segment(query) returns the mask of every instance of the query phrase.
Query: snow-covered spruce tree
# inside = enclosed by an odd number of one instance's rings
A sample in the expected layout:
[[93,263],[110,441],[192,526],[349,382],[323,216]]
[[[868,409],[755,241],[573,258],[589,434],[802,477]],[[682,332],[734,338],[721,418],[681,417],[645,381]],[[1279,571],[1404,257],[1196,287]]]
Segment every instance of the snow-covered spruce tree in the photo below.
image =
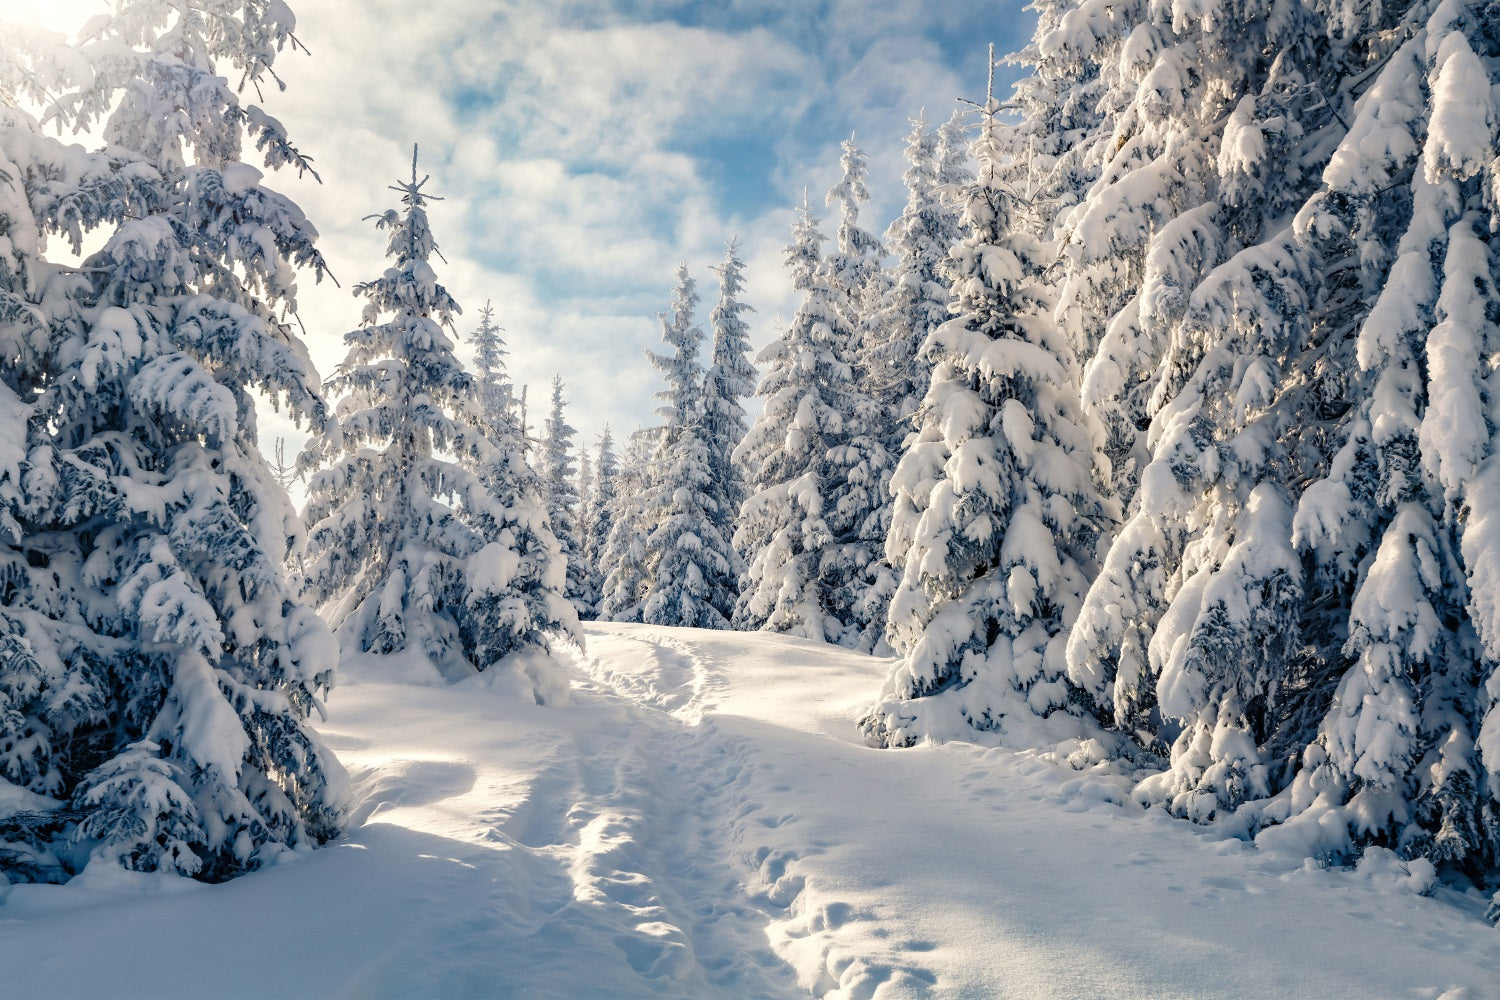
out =
[[[531,462],[531,441],[524,428],[525,398],[524,388],[518,400],[513,384],[497,369],[485,396],[490,400],[478,425],[484,439],[476,458],[480,479],[491,506],[474,510],[485,546],[472,561],[478,566],[471,583],[474,612],[468,621],[479,666],[515,651],[546,650],[548,637],[555,635],[582,642],[575,607],[566,598],[561,546],[546,521],[545,485]],[[523,657],[522,665],[539,699],[554,695],[559,678],[550,675],[535,657]]]
[[[1098,83],[1107,93],[1095,139],[1081,143],[1098,154],[1098,178],[1065,219],[1061,316],[1076,347],[1091,354],[1083,385],[1084,406],[1105,425],[1108,463],[1101,469],[1131,513],[1110,549],[1069,642],[1070,677],[1090,694],[1103,717],[1144,746],[1156,749],[1160,710],[1182,723],[1171,776],[1149,789],[1181,812],[1206,819],[1271,786],[1258,750],[1269,738],[1276,692],[1297,634],[1301,573],[1289,543],[1291,465],[1281,432],[1297,423],[1298,399],[1281,391],[1289,358],[1303,346],[1316,277],[1287,227],[1287,198],[1318,149],[1301,141],[1322,125],[1301,71],[1318,31],[1312,14],[1292,7],[1246,23],[1123,6],[1124,25],[1064,17],[1037,46],[1042,53],[1099,53]],[[1237,635],[1253,654],[1240,658]]]
[[957,315],[933,332],[926,347],[935,369],[918,416],[918,431],[895,472],[896,507],[888,554],[904,572],[890,610],[890,642],[901,653],[875,708],[861,724],[869,743],[905,747],[923,739],[973,738],[977,730],[1031,745],[1076,736],[1085,730],[1065,677],[1064,641],[1091,577],[1094,544],[1110,518],[1094,487],[1095,442],[1080,410],[1070,347],[1051,317],[1052,295],[1041,279],[1047,249],[1029,234],[1011,229],[1017,199],[997,178],[1003,151],[998,101],[989,96],[974,149],[980,178],[965,191],[963,220],[968,236],[952,251]]
[[1343,112],[1350,125],[1297,221],[1298,234],[1318,253],[1334,289],[1359,306],[1335,318],[1326,351],[1349,369],[1340,386],[1352,404],[1327,436],[1332,462],[1301,498],[1295,537],[1347,623],[1343,648],[1329,655],[1336,686],[1295,782],[1261,817],[1286,820],[1286,829],[1264,833],[1336,855],[1370,841],[1478,873],[1493,871],[1497,860],[1497,760],[1493,696],[1475,688],[1499,661],[1494,614],[1497,427],[1493,362],[1500,302],[1497,292],[1497,112],[1472,98],[1500,83],[1500,28],[1493,11],[1434,1],[1381,12],[1331,5],[1332,34],[1362,85],[1359,101]]
[[1237,815],[1232,830],[1285,821],[1261,836],[1335,854],[1370,842],[1482,871],[1495,859],[1480,721],[1490,706],[1475,688],[1494,660],[1483,640],[1495,531],[1485,494],[1495,424],[1486,358],[1494,326],[1494,107],[1453,95],[1489,93],[1496,79],[1496,28],[1489,8],[1432,0],[1380,6],[1357,3],[1254,4],[1234,18],[1140,3],[1086,4],[1044,22],[1034,51],[1060,73],[1048,84],[1062,94],[1070,71],[1099,118],[1074,146],[1071,176],[1097,176],[1087,196],[1065,215],[1061,318],[1089,360],[1084,403],[1109,426],[1107,471],[1133,513],[1110,549],[1069,642],[1070,674],[1113,724],[1150,746],[1163,719],[1175,737],[1170,770],[1140,785],[1140,797],[1201,821]]
[[474,349],[474,370],[477,377],[475,387],[481,414],[486,421],[498,421],[504,419],[514,422],[518,419],[512,412],[516,407],[511,386],[507,378],[505,358],[507,354],[501,328],[495,321],[492,303],[487,300],[479,312],[480,321],[470,339]]
[[[342,434],[313,440],[300,460],[306,470],[322,467],[309,481],[307,594],[322,607],[346,654],[373,654],[416,676],[430,676],[433,668],[450,678],[490,668],[512,653],[549,648],[550,637],[576,635],[576,616],[563,595],[564,575],[560,548],[548,525],[539,480],[526,463],[524,439],[507,410],[481,415],[471,376],[463,370],[445,331],[459,307],[437,279],[430,262],[437,250],[426,212],[431,199],[417,176],[415,149],[411,180],[394,185],[403,206],[373,217],[377,228],[388,231],[389,269],[354,290],[366,299],[361,326],[344,336],[350,351],[327,385],[342,397],[337,410]],[[551,694],[554,681],[530,657],[522,664],[539,700]]]
[[55,518],[50,509],[57,496],[56,450],[37,399],[54,382],[59,363],[53,329],[80,326],[88,287],[86,280],[47,260],[43,246],[49,233],[76,242],[84,230],[118,223],[126,211],[144,211],[157,194],[147,185],[130,185],[103,155],[91,155],[43,134],[32,116],[16,105],[22,92],[38,104],[46,95],[24,88],[46,66],[24,58],[26,34],[7,24],[7,46],[0,46],[0,356],[0,478],[0,784],[6,804],[0,811],[0,876],[13,881],[62,881],[70,873],[56,853],[73,818],[64,807],[81,770],[69,764],[72,749],[98,744],[108,753],[108,739],[91,735],[102,729],[110,695],[109,668],[116,640],[70,624],[93,587],[78,587],[77,571],[53,574],[49,551],[69,541],[70,522]]
[[616,479],[620,471],[619,463],[614,451],[614,440],[607,424],[598,441],[594,469],[592,493],[587,506],[588,515],[581,540],[585,559],[592,565],[597,576],[601,603],[603,598],[605,574],[602,559],[608,540],[616,494]]
[[649,591],[644,540],[649,529],[645,499],[648,487],[646,472],[657,449],[660,428],[636,429],[629,439],[616,476],[611,479],[614,494],[607,509],[608,526],[600,560],[605,579],[597,616],[600,621],[640,622]]
[[[734,452],[749,430],[742,401],[754,393],[757,372],[750,360],[749,328],[742,314],[753,309],[738,298],[744,287],[744,265],[736,242],[729,243],[722,265],[714,269],[719,278],[720,296],[710,316],[713,335],[711,361],[704,383],[703,425],[710,473],[709,493],[714,527],[722,538],[732,540],[736,521],[747,494],[742,469],[734,460]],[[736,598],[745,567],[738,550],[731,545],[728,552]]]
[[552,380],[549,414],[543,425],[540,460],[549,522],[560,546],[561,554],[566,563],[566,595],[580,615],[593,615],[599,596],[591,589],[589,575],[581,557],[578,524],[580,499],[576,484],[576,472],[572,456],[572,440],[577,431],[565,419],[564,383],[559,375]]
[[678,267],[670,313],[662,315],[663,339],[672,349],[672,354],[649,354],[652,362],[664,375],[667,389],[657,394],[664,404],[657,412],[664,420],[646,479],[645,507],[648,532],[645,541],[645,570],[649,588],[642,610],[643,621],[653,624],[728,629],[737,590],[734,560],[729,540],[719,532],[703,415],[703,369],[697,360],[704,334],[693,318],[698,302],[695,283],[684,264]]
[[488,300],[480,311],[480,322],[471,338],[475,353],[474,367],[476,376],[474,383],[480,430],[494,448],[494,456],[498,464],[485,471],[488,487],[495,499],[508,506],[528,507],[542,491],[541,479],[531,464],[531,448],[534,443],[528,436],[524,427],[524,391],[519,398],[507,374],[505,362],[507,352],[491,304]]
[[944,185],[940,178],[945,159],[950,176],[960,177],[965,159],[951,156],[952,146],[968,149],[955,117],[941,139],[924,119],[914,120],[906,145],[907,168],[904,177],[909,197],[902,213],[888,228],[884,239],[895,259],[880,290],[881,298],[866,332],[859,369],[865,386],[878,404],[878,418],[871,429],[885,454],[876,489],[885,500],[867,519],[863,534],[880,538],[881,560],[870,564],[873,570],[859,616],[883,632],[890,600],[899,574],[884,561],[883,549],[890,530],[892,505],[888,485],[893,467],[915,430],[915,415],[931,381],[931,366],[922,349],[932,331],[949,318],[950,279],[947,273],[950,249],[962,238],[958,212],[951,199],[959,184]]
[[[1267,797],[1282,780],[1271,757],[1302,636],[1305,586],[1303,567],[1291,544],[1291,520],[1301,457],[1288,448],[1306,420],[1307,396],[1289,373],[1314,333],[1308,321],[1322,278],[1288,223],[1300,179],[1316,168],[1320,149],[1303,141],[1332,119],[1303,70],[1316,61],[1317,19],[1295,9],[1244,26],[1179,18],[1165,56],[1176,67],[1186,43],[1204,64],[1199,85],[1183,98],[1220,122],[1217,153],[1199,176],[1204,201],[1166,223],[1148,253],[1145,287],[1130,318],[1136,333],[1162,348],[1145,411],[1125,414],[1138,426],[1150,418],[1146,458],[1129,519],[1108,555],[1069,647],[1074,679],[1109,706],[1105,714],[1143,744],[1152,741],[1151,711],[1179,726],[1167,772],[1142,784],[1137,794],[1200,822],[1222,817],[1247,800]],[[1109,333],[1095,358],[1094,374],[1117,363]],[[1274,53],[1263,65],[1249,52]]]
[[882,364],[875,373],[887,376],[876,388],[891,417],[886,449],[899,455],[930,381],[931,371],[921,350],[929,334],[949,318],[950,281],[946,271],[950,250],[963,238],[956,209],[943,201],[939,179],[938,138],[930,123],[921,118],[914,120],[905,145],[907,202],[900,216],[887,229],[884,241],[895,258],[877,315],[878,343],[872,351]]
[[890,279],[881,266],[885,251],[880,239],[859,225],[860,208],[868,199],[867,158],[851,137],[842,144],[842,177],[827,193],[826,202],[839,205],[839,223],[834,248],[825,259],[826,281],[847,333],[831,342],[839,359],[854,373],[850,385],[830,387],[830,399],[836,395],[844,421],[835,446],[825,455],[828,470],[824,519],[835,539],[820,561],[819,576],[829,610],[845,626],[840,643],[867,650],[879,643],[885,629],[886,610],[899,575],[884,561],[885,540],[889,529],[891,505],[889,485],[901,444],[889,433],[898,420],[882,390],[893,381],[889,358],[882,354],[881,304]]
[[595,617],[603,583],[603,576],[590,548],[593,527],[598,517],[596,506],[597,489],[594,465],[587,448],[580,446],[576,487],[579,498],[575,526],[577,545],[577,560],[581,577],[581,588],[589,597],[588,606],[580,617],[591,619]]
[[937,181],[943,202],[947,207],[953,222],[955,241],[962,238],[958,209],[955,203],[965,185],[972,183],[975,178],[970,145],[965,128],[964,111],[956,108],[947,121],[937,128],[937,146],[935,151],[937,166]]
[[794,285],[805,296],[788,328],[758,356],[765,371],[756,392],[764,401],[762,410],[734,455],[748,473],[750,495],[743,506],[733,541],[748,563],[732,624],[739,630],[765,629],[825,641],[837,641],[844,636],[846,623],[832,613],[822,580],[822,565],[835,541],[825,519],[825,498],[832,473],[827,456],[842,441],[847,418],[844,394],[852,379],[852,369],[844,359],[852,335],[820,253],[823,237],[811,209],[803,204],[785,255]]
[[[493,447],[492,464],[483,471],[487,487],[493,498],[505,506],[528,509],[543,492],[542,481],[531,464],[531,441],[524,430],[524,393],[518,398],[513,384],[508,378],[504,360],[507,353],[489,301],[480,309],[480,323],[471,339],[475,349],[475,374],[474,387],[479,429]],[[533,548],[535,543],[527,541],[525,548]]]
[[[293,29],[283,3],[154,2],[127,3],[91,23],[84,41],[54,68],[31,60],[22,75],[46,89],[31,95],[61,127],[101,128],[108,148],[99,156],[43,138],[7,98],[0,107],[0,342],[0,402],[8,432],[0,472],[0,787],[9,788],[0,836],[0,873],[12,878],[62,880],[86,862],[221,880],[337,833],[344,773],[305,723],[338,662],[328,628],[288,585],[281,560],[301,540],[300,524],[257,447],[253,390],[266,393],[317,430],[326,413],[306,350],[282,319],[294,307],[297,266],[323,272],[312,228],[292,201],[261,185],[262,173],[239,160],[247,129],[270,167],[307,168],[277,122],[229,88],[221,72],[259,85]],[[103,247],[76,269],[44,259],[48,234],[78,251],[84,230],[108,229]]]

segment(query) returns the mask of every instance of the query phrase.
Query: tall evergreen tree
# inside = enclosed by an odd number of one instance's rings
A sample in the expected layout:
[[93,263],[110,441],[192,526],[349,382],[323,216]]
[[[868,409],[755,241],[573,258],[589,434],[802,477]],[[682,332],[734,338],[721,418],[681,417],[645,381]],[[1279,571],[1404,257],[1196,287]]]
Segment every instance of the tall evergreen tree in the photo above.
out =
[[[240,158],[247,130],[270,167],[308,167],[275,120],[228,88],[226,72],[258,85],[291,35],[285,5],[152,1],[93,20],[81,45],[57,65],[0,56],[0,324],[0,417],[6,432],[0,463],[0,778],[8,800],[0,840],[0,873],[14,879],[64,880],[76,859],[220,880],[336,834],[341,817],[343,772],[305,723],[338,662],[327,628],[287,583],[281,558],[301,541],[300,524],[258,449],[252,390],[268,394],[316,429],[327,419],[316,374],[283,314],[294,308],[296,267],[324,270],[303,213]],[[103,130],[109,151],[95,155],[44,137],[9,94],[28,93],[59,126]],[[104,230],[103,246],[76,269],[45,257],[48,235],[78,251],[85,230]]]
[[[362,326],[344,335],[350,351],[327,385],[344,396],[339,405],[340,435],[313,441],[302,458],[305,468],[325,467],[311,478],[305,518],[311,526],[306,574],[309,594],[323,607],[346,652],[424,658],[450,677],[488,668],[512,653],[549,647],[550,637],[576,635],[576,617],[563,595],[563,555],[548,525],[537,477],[526,465],[522,437],[505,412],[481,415],[472,378],[461,368],[446,332],[460,307],[437,280],[430,262],[437,249],[427,217],[426,177],[418,180],[414,148],[411,180],[394,185],[403,206],[372,217],[378,229],[387,230],[390,266],[381,277],[355,287],[366,300]],[[538,699],[548,696],[556,678],[530,675]],[[522,669],[540,670],[532,659]]]
[[598,441],[594,466],[593,489],[588,508],[589,514],[582,540],[585,559],[594,566],[598,578],[602,603],[605,573],[603,560],[612,522],[612,513],[616,500],[616,479],[621,470],[615,454],[613,436],[607,424]]
[[744,585],[732,619],[737,629],[766,629],[831,642],[843,637],[846,623],[831,612],[820,570],[835,541],[826,520],[825,498],[832,472],[827,456],[841,442],[848,410],[843,394],[854,376],[845,358],[852,334],[820,252],[824,240],[811,209],[803,205],[785,255],[795,288],[805,296],[788,328],[760,354],[758,361],[767,368],[756,391],[764,400],[762,411],[734,455],[748,470],[750,494],[744,505],[733,542],[748,560]]
[[883,502],[867,516],[863,534],[881,541],[882,559],[874,562],[858,616],[883,631],[898,573],[884,562],[883,550],[894,509],[890,492],[890,475],[914,430],[916,413],[931,381],[931,366],[922,348],[933,331],[950,317],[949,253],[962,237],[958,213],[945,194],[957,186],[952,180],[945,188],[941,171],[958,180],[965,158],[952,158],[952,146],[966,151],[968,145],[946,125],[942,141],[925,120],[915,120],[905,148],[908,164],[904,177],[909,197],[901,215],[889,226],[884,240],[895,258],[882,287],[872,323],[867,325],[860,370],[878,406],[879,417],[872,429],[885,457],[876,480],[875,493]]
[[576,487],[579,499],[576,511],[575,531],[578,547],[577,561],[582,579],[582,588],[587,597],[588,605],[580,616],[589,620],[595,617],[603,582],[603,578],[590,547],[593,525],[597,519],[596,502],[597,493],[595,469],[587,448],[580,446]]
[[1041,279],[1046,249],[1029,234],[1011,229],[1017,201],[998,179],[1004,154],[997,100],[988,97],[975,150],[980,179],[967,189],[963,219],[969,235],[953,250],[953,290],[959,314],[936,330],[927,343],[934,374],[918,415],[918,433],[896,470],[896,515],[887,551],[904,572],[890,612],[890,641],[902,654],[863,729],[871,743],[884,746],[909,745],[921,739],[972,737],[974,730],[995,731],[1013,740],[1035,740],[1038,719],[1061,716],[1069,722],[1051,726],[1056,738],[1083,731],[1065,679],[1064,643],[1092,574],[1093,546],[1109,519],[1093,485],[1094,442],[1077,399],[1070,346],[1051,318],[1052,295]]
[[617,475],[611,477],[614,495],[607,508],[608,527],[600,561],[606,575],[598,613],[600,621],[637,622],[642,620],[643,608],[649,592],[649,579],[647,574],[645,538],[649,527],[646,499],[648,484],[646,472],[658,446],[659,428],[636,429],[629,439]]
[[[82,553],[59,559],[78,547],[72,537],[74,520],[57,517],[50,509],[59,496],[57,447],[46,425],[45,397],[60,373],[54,331],[81,328],[87,321],[84,305],[89,284],[46,259],[45,240],[49,233],[71,242],[76,253],[83,231],[119,224],[126,212],[144,213],[158,194],[149,183],[128,184],[103,155],[89,155],[44,134],[33,116],[18,106],[21,95],[40,105],[49,95],[28,86],[46,71],[23,58],[20,37],[0,47],[0,348],[7,361],[0,370],[0,572],[0,788],[6,792],[5,831],[0,837],[0,874],[12,881],[62,881],[72,874],[56,851],[65,844],[68,801],[91,765],[69,760],[75,750],[112,754],[109,736],[94,736],[109,720],[112,660],[118,659],[119,640],[71,624],[98,602],[76,573]],[[175,806],[191,816],[194,806],[180,801]],[[128,690],[128,671],[119,686]]]
[[840,313],[846,334],[832,342],[837,357],[854,375],[851,385],[832,387],[838,396],[843,421],[834,447],[825,456],[828,472],[824,518],[835,539],[819,563],[820,582],[829,611],[844,626],[839,642],[870,650],[884,633],[887,606],[899,575],[883,559],[891,512],[889,483],[900,448],[892,450],[889,429],[898,419],[882,389],[890,383],[889,360],[882,356],[881,304],[890,281],[880,265],[885,251],[879,238],[859,225],[859,214],[867,198],[867,157],[851,138],[842,144],[842,178],[827,192],[827,203],[840,205],[840,219],[834,248],[823,262],[833,305]]
[[1496,305],[1495,109],[1457,94],[1487,94],[1500,78],[1500,42],[1488,10],[1451,1],[1252,3],[1236,18],[1133,1],[1112,3],[1107,18],[1044,6],[1024,101],[1039,190],[1062,203],[1059,317],[1087,361],[1082,399],[1108,430],[1101,472],[1131,512],[1108,551],[1069,641],[1069,675],[1109,722],[1151,750],[1173,738],[1167,769],[1139,785],[1138,797],[1200,821],[1225,820],[1239,831],[1284,822],[1288,837],[1334,854],[1374,842],[1481,872],[1496,859],[1495,791],[1489,698],[1478,686],[1494,669],[1494,434],[1491,376]]
[[884,239],[895,258],[877,316],[876,373],[884,377],[876,387],[891,417],[885,443],[888,450],[899,455],[932,376],[921,349],[931,332],[949,318],[950,281],[946,272],[951,248],[963,238],[957,213],[943,202],[939,180],[938,137],[926,119],[916,119],[905,144],[907,168],[903,176],[907,189],[907,202],[900,216],[888,228]]
[[564,383],[559,375],[552,380],[549,415],[544,422],[541,443],[541,467],[549,521],[567,566],[565,593],[580,615],[592,614],[598,599],[591,589],[587,571],[582,559],[577,528],[579,497],[575,482],[576,472],[572,456],[572,440],[577,431],[565,421]]
[[1500,114],[1476,108],[1470,95],[1500,84],[1500,35],[1492,15],[1451,2],[1432,2],[1379,11],[1332,3],[1328,11],[1342,71],[1367,87],[1343,116],[1350,126],[1295,221],[1298,233],[1330,277],[1330,333],[1322,349],[1347,369],[1340,376],[1314,369],[1350,402],[1313,442],[1334,453],[1298,505],[1295,542],[1311,555],[1320,583],[1328,580],[1346,640],[1327,657],[1334,689],[1294,784],[1265,814],[1321,833],[1331,854],[1370,840],[1477,872],[1492,868],[1500,855],[1496,805],[1500,770],[1492,698],[1475,688],[1497,664],[1493,608],[1496,418],[1493,358],[1500,315],[1497,198],[1495,144]]
[[645,566],[650,588],[641,612],[646,623],[720,629],[728,628],[736,593],[736,576],[731,543],[721,534],[704,421],[704,371],[697,358],[704,335],[694,319],[699,296],[685,263],[678,268],[670,313],[662,315],[663,339],[672,349],[671,355],[650,354],[653,364],[663,373],[668,387],[657,395],[664,405],[657,412],[665,420],[648,474],[645,502],[650,527],[645,542]]
[[485,420],[495,422],[504,419],[514,422],[516,418],[511,411],[515,408],[512,387],[507,378],[505,358],[508,353],[501,335],[502,329],[495,321],[491,302],[487,301],[479,312],[480,321],[470,339],[475,351],[474,369],[477,376],[476,387],[480,409]]
[[[749,431],[742,401],[754,393],[756,370],[750,359],[749,327],[742,314],[753,309],[738,298],[744,288],[744,267],[736,241],[727,246],[723,263],[715,270],[719,278],[720,296],[710,316],[713,335],[712,358],[704,383],[704,433],[710,473],[709,493],[713,502],[713,523],[721,538],[732,539],[737,517],[747,495],[742,470],[734,460],[734,451]],[[738,551],[731,545],[728,552],[735,592],[746,567]]]
[[[1319,124],[1300,68],[1310,55],[1308,18],[1289,14],[1248,26],[1180,22],[1175,40],[1160,54],[1169,68],[1201,50],[1210,56],[1204,83],[1179,95],[1197,113],[1226,112],[1217,151],[1196,145],[1203,169],[1186,183],[1196,203],[1163,223],[1160,240],[1148,250],[1145,281],[1130,322],[1157,354],[1146,410],[1116,414],[1134,428],[1151,416],[1151,432],[1140,440],[1143,465],[1133,513],[1108,557],[1070,650],[1078,680],[1099,696],[1104,675],[1087,665],[1093,657],[1116,663],[1112,708],[1126,730],[1144,738],[1152,710],[1181,723],[1167,774],[1142,786],[1141,793],[1193,818],[1208,820],[1275,789],[1267,755],[1292,654],[1298,646],[1305,581],[1291,542],[1293,456],[1284,447],[1299,418],[1300,394],[1282,391],[1284,366],[1304,345],[1318,277],[1287,224],[1284,188],[1306,170],[1303,129]],[[1093,371],[1122,369],[1112,331],[1101,342]],[[1262,67],[1248,53],[1261,48],[1279,55]],[[1281,135],[1264,140],[1263,121],[1276,121]],[[1171,156],[1176,134],[1167,132],[1159,157]],[[1126,112],[1131,120],[1153,113],[1143,106]],[[1139,358],[1140,343],[1125,350]]]
[[[1295,633],[1302,583],[1289,540],[1289,459],[1277,431],[1296,407],[1274,389],[1286,360],[1301,344],[1314,278],[1276,211],[1263,221],[1219,182],[1236,170],[1233,109],[1247,88],[1266,88],[1265,119],[1278,99],[1284,131],[1251,169],[1271,186],[1304,170],[1293,53],[1261,65],[1257,52],[1280,52],[1306,28],[1305,16],[1289,8],[1249,25],[1185,17],[1166,30],[1162,12],[1132,3],[1122,7],[1120,24],[1083,26],[1074,18],[1047,17],[1035,52],[1045,52],[1025,97],[1046,120],[1024,131],[1038,157],[1032,179],[1037,191],[1073,207],[1064,214],[1061,316],[1077,349],[1092,355],[1084,373],[1083,402],[1105,427],[1107,460],[1098,473],[1132,511],[1093,585],[1069,645],[1070,674],[1114,725],[1155,751],[1160,711],[1180,721],[1183,735],[1173,750],[1175,790],[1151,792],[1172,799],[1172,808],[1206,818],[1269,785],[1263,759],[1246,749],[1264,741],[1287,643]],[[1073,101],[1066,120],[1043,105],[1071,69],[1086,93],[1107,95],[1090,110]],[[1092,186],[1081,201],[1071,184],[1091,178]],[[1094,67],[1078,69],[1090,50],[1096,53]]]

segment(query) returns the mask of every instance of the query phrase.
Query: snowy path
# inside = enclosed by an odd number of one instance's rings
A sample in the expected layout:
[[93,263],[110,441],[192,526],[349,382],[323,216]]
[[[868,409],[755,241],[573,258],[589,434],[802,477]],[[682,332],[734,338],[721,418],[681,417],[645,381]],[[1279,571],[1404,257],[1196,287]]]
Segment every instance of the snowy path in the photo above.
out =
[[959,745],[883,753],[856,745],[852,723],[878,684],[883,664],[815,644],[762,636],[732,636],[610,626],[593,637],[591,660],[611,665],[598,679],[638,701],[672,706],[656,688],[660,672],[630,644],[690,652],[697,701],[677,710],[705,713],[715,741],[736,746],[749,779],[724,823],[741,867],[754,871],[747,891],[770,905],[769,936],[797,971],[802,995],[1085,997],[1500,997],[1500,935],[1478,920],[1479,899],[1442,902],[1416,897],[1397,884],[1399,873],[1382,878],[1288,867],[1239,844],[1212,842],[1191,826],[1119,805],[1120,787],[1112,780],[1072,773],[1023,755]]
[[653,690],[642,706],[586,683],[574,692],[579,709],[596,713],[606,724],[578,731],[575,742],[544,767],[523,803],[498,825],[497,833],[554,860],[567,871],[571,884],[572,912],[607,935],[615,951],[649,986],[649,995],[667,995],[678,989],[685,995],[773,996],[792,989],[789,971],[771,951],[763,933],[767,917],[756,905],[741,898],[738,875],[719,839],[719,816],[733,805],[734,790],[742,781],[742,750],[716,739],[714,723],[686,724],[700,721],[696,663],[666,647],[653,645],[655,676],[663,690]]
[[0,888],[0,996],[489,997],[1373,997],[1471,999],[1500,995],[1500,934],[1478,919],[1478,896],[1423,899],[1401,889],[1399,872],[1353,874],[1279,865],[1242,845],[1214,843],[1189,826],[1113,803],[1115,784],[1019,755],[961,745],[885,753],[857,746],[852,722],[878,684],[884,663],[829,647],[776,637],[604,625],[592,627],[569,707],[526,705],[485,678],[451,688],[352,683],[336,691],[324,733],[353,773],[358,806],[348,835],[335,846],[219,887],[145,877],[82,878],[67,886]]

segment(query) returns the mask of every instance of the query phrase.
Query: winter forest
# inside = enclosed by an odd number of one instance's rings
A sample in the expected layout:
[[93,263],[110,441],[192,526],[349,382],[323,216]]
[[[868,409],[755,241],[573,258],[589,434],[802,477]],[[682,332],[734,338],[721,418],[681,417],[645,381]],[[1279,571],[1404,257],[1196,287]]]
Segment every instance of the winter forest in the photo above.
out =
[[[369,207],[362,273],[339,276],[348,319],[341,330],[303,323],[298,288],[333,280],[319,241],[278,177],[317,177],[317,136],[293,135],[266,107],[284,60],[312,59],[283,0],[115,0],[74,37],[4,24],[0,10],[0,949],[14,966],[43,934],[102,934],[127,905],[276,911],[272,891],[363,835],[384,850],[475,867],[527,902],[470,901],[497,923],[468,948],[512,953],[440,984],[437,995],[1486,996],[1500,967],[1500,0],[1032,0],[1035,34],[946,108],[909,110],[902,175],[878,178],[859,135],[826,137],[840,177],[790,206],[779,280],[791,289],[789,315],[766,315],[746,295],[752,260],[726,231],[716,261],[652,261],[661,274],[653,425],[582,435],[569,425],[576,398],[607,393],[562,371],[546,387],[512,377],[512,353],[546,332],[511,329],[504,291],[459,303],[446,284],[442,161],[418,136],[392,136],[361,154],[388,164],[389,188],[345,193]],[[1067,936],[1069,905],[1130,892],[1156,921],[1170,917],[1166,875],[1199,872],[1211,903],[1234,882],[1261,906],[1344,908],[1309,933],[1344,958],[1218,981],[1191,967],[1064,974],[976,953],[1044,933]],[[1055,841],[1081,864],[1177,843],[1155,885],[1057,874],[1030,917],[1020,902],[975,907],[997,923],[983,946],[937,932],[901,951],[885,913],[904,890],[943,912],[944,875],[978,871],[977,899],[1018,877],[1003,852]],[[1345,950],[1349,893],[1377,892],[1403,925],[1443,928],[1387,954]],[[242,987],[250,995],[414,995],[433,991],[394,967],[362,978]],[[444,828],[448,846],[380,847],[402,818],[470,801],[485,827]],[[552,946],[618,955],[620,974],[544,964]],[[838,869],[881,872],[867,900],[834,897]],[[875,218],[871,186],[905,196],[895,218]],[[308,345],[341,342],[343,359],[320,372]],[[141,979],[141,994],[216,993]],[[273,419],[298,426],[303,446],[262,430]]]

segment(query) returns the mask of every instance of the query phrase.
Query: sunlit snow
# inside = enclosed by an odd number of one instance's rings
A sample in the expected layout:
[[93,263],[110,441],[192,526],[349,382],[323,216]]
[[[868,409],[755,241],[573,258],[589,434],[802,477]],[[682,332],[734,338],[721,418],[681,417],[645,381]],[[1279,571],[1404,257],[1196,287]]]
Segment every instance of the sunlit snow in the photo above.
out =
[[1276,857],[1127,803],[1126,788],[1103,770],[1074,770],[1027,754],[956,744],[883,752],[859,744],[853,723],[888,662],[820,644],[774,636],[603,624],[588,627],[588,655],[565,655],[574,682],[570,705],[546,708],[516,697],[501,670],[450,687],[343,681],[322,730],[354,777],[351,828],[337,843],[223,885],[92,868],[66,885],[12,885],[0,904],[0,959],[9,996],[694,997],[1479,997],[1490,995],[1500,946],[1478,896],[1431,889],[1430,875],[1377,849],[1355,870],[1324,870],[1294,853]]

